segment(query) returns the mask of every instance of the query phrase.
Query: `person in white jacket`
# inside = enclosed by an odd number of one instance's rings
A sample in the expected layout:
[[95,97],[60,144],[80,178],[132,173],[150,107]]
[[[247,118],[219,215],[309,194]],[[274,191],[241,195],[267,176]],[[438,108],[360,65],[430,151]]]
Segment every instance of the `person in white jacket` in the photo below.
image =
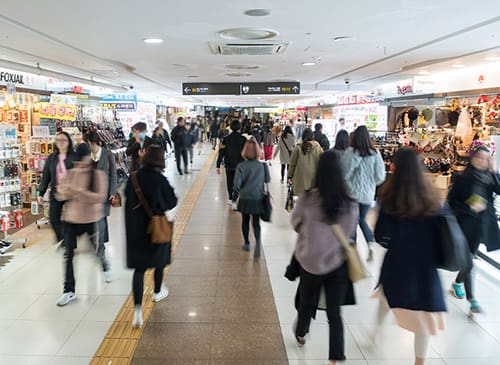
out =
[[[373,232],[366,222],[366,216],[375,198],[376,188],[384,182],[386,174],[383,160],[379,152],[374,148],[370,138],[368,130],[365,126],[360,126],[354,131],[351,147],[346,150],[342,157],[341,162],[343,169],[344,177],[352,196],[359,204],[359,224],[369,248],[368,261],[373,260],[373,251],[372,246],[375,240]],[[356,241],[356,228],[352,237]]]

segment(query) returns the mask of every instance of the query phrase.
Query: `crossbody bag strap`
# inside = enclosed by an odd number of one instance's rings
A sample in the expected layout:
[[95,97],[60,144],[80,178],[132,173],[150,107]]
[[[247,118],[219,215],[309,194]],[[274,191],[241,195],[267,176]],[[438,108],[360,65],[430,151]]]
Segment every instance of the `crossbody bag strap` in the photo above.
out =
[[281,139],[283,143],[289,154],[293,153],[292,152],[288,147],[288,145],[286,143],[284,138],[282,137]]
[[344,248],[349,247],[350,247],[350,244],[345,234],[339,224],[333,224],[332,227],[333,231],[337,238],[341,243]]
[[153,212],[142,191],[139,185],[137,176],[137,172],[132,172],[131,174],[131,178],[134,189],[139,201],[139,203],[136,207],[136,208],[141,205],[143,206],[148,216],[151,218],[154,216]]

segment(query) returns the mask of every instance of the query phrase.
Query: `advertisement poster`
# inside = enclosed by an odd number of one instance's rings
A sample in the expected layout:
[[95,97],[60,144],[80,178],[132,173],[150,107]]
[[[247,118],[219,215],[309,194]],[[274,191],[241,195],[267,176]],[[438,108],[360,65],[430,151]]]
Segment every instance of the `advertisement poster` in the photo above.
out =
[[76,105],[66,104],[53,104],[45,102],[41,102],[40,105],[40,110],[39,114],[40,118],[53,119],[72,121],[76,120]]

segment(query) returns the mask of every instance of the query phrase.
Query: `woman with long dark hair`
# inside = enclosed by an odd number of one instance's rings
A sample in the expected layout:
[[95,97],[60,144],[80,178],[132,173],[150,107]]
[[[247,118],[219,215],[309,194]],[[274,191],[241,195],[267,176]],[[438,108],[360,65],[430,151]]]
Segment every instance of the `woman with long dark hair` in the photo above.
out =
[[350,140],[349,133],[345,130],[339,130],[337,134],[335,144],[333,149],[335,152],[336,150],[340,157],[341,157],[345,151],[346,150],[350,147]]
[[500,249],[500,238],[494,205],[494,194],[500,194],[500,178],[495,161],[487,147],[478,147],[470,157],[470,162],[463,174],[455,177],[447,199],[467,239],[471,254],[469,258],[467,267],[460,272],[452,286],[452,295],[459,299],[466,297],[470,304],[471,313],[481,313],[481,308],[474,295],[472,282],[473,256],[477,252],[480,242],[486,244],[488,251]]
[[[344,177],[349,188],[352,196],[359,204],[359,224],[369,248],[368,261],[373,260],[373,251],[372,246],[375,240],[371,229],[366,222],[366,216],[375,198],[376,187],[384,182],[385,178],[385,168],[383,160],[379,152],[374,148],[370,138],[368,130],[365,126],[360,126],[355,130],[351,145],[344,153],[341,160],[343,169]],[[352,238],[356,241],[356,228],[352,234]]]
[[294,195],[299,195],[303,192],[310,189],[314,186],[314,179],[316,175],[318,161],[320,155],[323,151],[319,143],[315,141],[313,131],[309,128],[305,128],[302,134],[302,141],[296,145],[296,148],[294,149],[290,159],[290,163],[288,171],[288,179],[293,185]]
[[291,221],[293,227],[298,234],[298,238],[295,251],[295,257],[301,266],[300,273],[298,317],[295,335],[299,345],[305,345],[305,336],[309,330],[310,322],[316,310],[321,288],[325,289],[330,332],[329,341],[329,364],[334,365],[338,361],[345,360],[344,346],[344,334],[340,308],[341,305],[354,304],[354,296],[353,285],[348,276],[345,254],[340,240],[334,232],[332,225],[337,223],[347,237],[356,226],[358,210],[357,205],[351,198],[340,171],[340,162],[335,152],[327,151],[320,156],[315,179],[314,188],[303,193],[299,198],[292,214]]
[[57,243],[62,242],[64,238],[63,225],[61,218],[64,201],[58,201],[55,196],[58,190],[60,182],[67,175],[67,171],[73,167],[74,151],[73,143],[70,135],[66,132],[61,132],[56,134],[54,152],[48,158],[45,164],[40,185],[38,189],[39,202],[43,204],[43,197],[50,186],[50,198],[49,221],[56,235]]
[[423,365],[427,354],[431,335],[436,335],[438,330],[444,329],[443,313],[446,312],[446,306],[437,268],[439,260],[439,228],[440,221],[438,215],[441,209],[439,197],[432,185],[425,177],[416,152],[411,149],[404,148],[397,151],[394,161],[394,173],[382,189],[380,202],[381,209],[375,230],[376,239],[388,249],[381,270],[378,289],[375,296],[380,298],[377,323],[381,325],[389,308],[393,311],[399,326],[415,334],[415,365]]
[[278,139],[278,147],[273,154],[275,158],[279,152],[280,157],[281,169],[281,183],[284,183],[285,172],[288,168],[293,150],[294,150],[296,141],[292,130],[290,126],[286,126],[280,137]]

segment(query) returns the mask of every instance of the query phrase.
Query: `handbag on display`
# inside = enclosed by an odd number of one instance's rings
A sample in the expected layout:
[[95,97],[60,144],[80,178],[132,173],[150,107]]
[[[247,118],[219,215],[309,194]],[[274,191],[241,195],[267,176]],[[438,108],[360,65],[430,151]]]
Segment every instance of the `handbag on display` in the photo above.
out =
[[174,224],[168,220],[165,214],[159,215],[155,215],[152,210],[149,204],[145,198],[143,193],[139,185],[137,177],[137,172],[132,172],[131,177],[135,192],[139,200],[139,204],[136,208],[141,205],[142,205],[150,219],[150,221],[147,232],[151,237],[151,243],[156,244],[166,244],[172,241],[173,234]]
[[459,271],[465,267],[471,258],[470,251],[467,240],[455,216],[448,207],[446,212],[439,217],[440,220],[439,225],[439,260],[438,267],[445,270],[452,271]]
[[350,243],[347,239],[341,227],[337,224],[333,224],[332,227],[335,234],[341,243],[344,248],[345,252],[349,278],[354,283],[363,279],[368,276],[362,262],[358,252],[355,246]]
[[288,189],[286,202],[285,207],[286,211],[290,213],[293,210],[294,206],[293,186],[292,184],[288,184]]
[[[272,197],[269,191],[269,187],[267,182],[264,185],[264,194],[262,200],[263,209],[263,213],[260,218],[265,222],[269,222],[271,221],[272,209]],[[266,166],[267,165],[263,164],[264,172],[264,176],[266,176]]]

